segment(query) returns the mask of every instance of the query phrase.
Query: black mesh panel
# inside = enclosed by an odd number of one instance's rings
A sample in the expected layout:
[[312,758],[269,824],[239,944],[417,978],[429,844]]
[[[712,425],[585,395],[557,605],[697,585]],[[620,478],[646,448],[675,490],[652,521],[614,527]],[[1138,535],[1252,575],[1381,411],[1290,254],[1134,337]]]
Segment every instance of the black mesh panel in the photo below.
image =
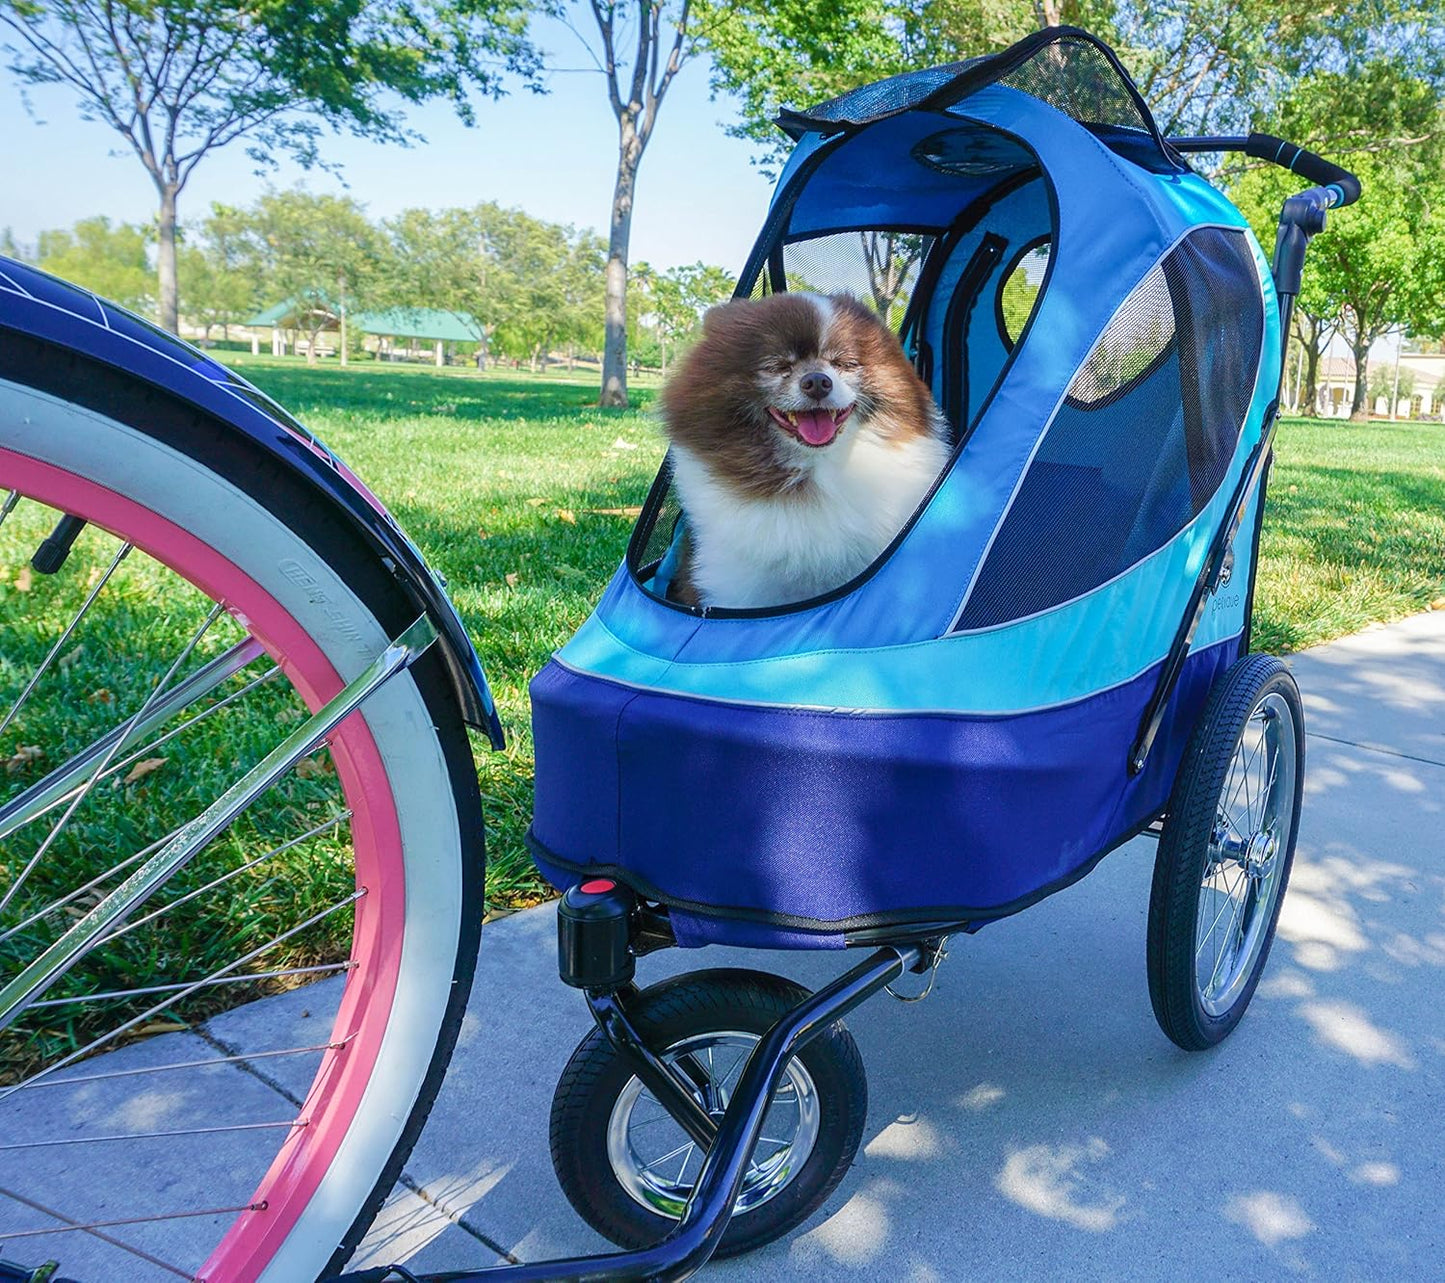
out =
[[1083,124],[1110,126],[1149,133],[1149,126],[1119,73],[1095,44],[1081,39],[1065,37],[1043,47],[1026,61],[999,79],[998,83],[1035,96]]
[[1167,542],[1202,511],[1227,474],[1254,388],[1262,334],[1262,304],[1255,262],[1243,233],[1201,228],[1180,244],[1135,289],[1075,375],[1062,405],[1026,473],[982,567],[958,626],[970,630],[1018,619],[1073,599],[1118,575]]
[[925,257],[935,238],[924,234],[879,230],[842,232],[795,242],[783,247],[786,288],[789,292],[848,293],[875,309],[896,330],[900,324]]

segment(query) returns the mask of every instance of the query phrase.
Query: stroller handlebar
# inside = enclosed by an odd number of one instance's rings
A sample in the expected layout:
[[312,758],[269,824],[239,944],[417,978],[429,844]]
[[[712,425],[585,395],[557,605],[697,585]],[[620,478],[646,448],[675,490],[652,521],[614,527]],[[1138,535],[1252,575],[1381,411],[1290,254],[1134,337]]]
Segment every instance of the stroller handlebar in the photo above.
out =
[[1347,206],[1358,200],[1361,194],[1361,184],[1356,175],[1317,154],[1290,142],[1267,134],[1252,133],[1247,136],[1174,137],[1166,141],[1178,152],[1241,151],[1252,157],[1273,163],[1297,173],[1326,190],[1330,197],[1329,204],[1333,207]]

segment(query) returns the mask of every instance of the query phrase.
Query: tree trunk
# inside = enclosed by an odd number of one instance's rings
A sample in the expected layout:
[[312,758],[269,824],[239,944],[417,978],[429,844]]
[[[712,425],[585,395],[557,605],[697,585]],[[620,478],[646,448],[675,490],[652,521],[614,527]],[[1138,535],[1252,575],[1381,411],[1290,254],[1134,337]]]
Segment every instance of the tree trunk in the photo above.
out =
[[1316,416],[1318,412],[1318,374],[1320,351],[1316,345],[1302,344],[1304,359],[1304,374],[1302,391],[1299,397],[1299,411],[1309,416]]
[[601,388],[598,405],[624,408],[628,405],[627,376],[626,292],[629,244],[636,176],[642,148],[632,120],[625,116],[620,125],[619,156],[610,227],[609,252],[605,275],[605,334]]
[[1370,344],[1369,340],[1358,336],[1351,346],[1355,362],[1355,384],[1350,418],[1354,421],[1366,422],[1369,418],[1368,375],[1368,356]]
[[158,239],[157,254],[158,276],[158,320],[161,327],[174,334],[179,334],[176,240],[177,204],[178,189],[174,184],[158,183],[160,202],[158,214]]

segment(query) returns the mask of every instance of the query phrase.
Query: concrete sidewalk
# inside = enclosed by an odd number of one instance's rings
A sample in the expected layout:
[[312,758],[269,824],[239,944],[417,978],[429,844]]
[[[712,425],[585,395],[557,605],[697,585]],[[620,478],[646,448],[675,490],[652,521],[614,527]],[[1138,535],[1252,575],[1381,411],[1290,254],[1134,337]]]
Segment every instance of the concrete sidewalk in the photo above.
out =
[[[870,1109],[858,1163],[826,1206],[791,1239],[705,1272],[717,1280],[1196,1277],[1253,1279],[1287,1276],[1438,1278],[1445,1272],[1445,1110],[1445,619],[1436,611],[1293,657],[1308,709],[1308,786],[1294,874],[1266,978],[1241,1028],[1216,1051],[1188,1056],[1164,1039],[1151,1014],[1142,958],[1154,843],[1141,839],[1110,856],[1084,881],[1026,912],[955,943],[932,998],[910,1007],[879,997],[848,1019],[869,1069]],[[469,1019],[430,1126],[356,1263],[404,1262],[414,1272],[607,1249],[564,1202],[547,1158],[547,1109],[561,1066],[589,1025],[583,1004],[555,979],[553,910],[548,906],[487,927]],[[211,1042],[242,1049],[290,1044],[324,1023],[336,989],[330,982],[229,1012],[202,1031]],[[843,968],[839,955],[670,950],[639,965],[641,983],[702,966],[736,965],[775,970],[816,986]],[[45,1246],[78,1278],[139,1279],[143,1266],[79,1235],[62,1235]],[[299,1091],[305,1078],[292,1066],[257,1077],[221,1069],[240,1113],[243,1093]],[[33,1190],[36,1171],[0,1162],[0,1188]],[[116,1056],[175,1055],[181,1033],[129,1048]],[[40,1215],[0,1198],[0,1228]],[[27,1104],[25,1126],[58,1125]],[[109,1100],[107,1110],[137,1114],[137,1102]]]

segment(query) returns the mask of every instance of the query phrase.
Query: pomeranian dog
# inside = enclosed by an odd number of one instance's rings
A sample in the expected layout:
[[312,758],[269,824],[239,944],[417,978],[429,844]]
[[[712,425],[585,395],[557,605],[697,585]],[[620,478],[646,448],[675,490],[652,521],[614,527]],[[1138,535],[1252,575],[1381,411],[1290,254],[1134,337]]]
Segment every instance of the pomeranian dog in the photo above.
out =
[[662,395],[664,427],[671,444],[673,479],[685,516],[685,531],[668,596],[690,605],[748,608],[779,606],[808,599],[841,586],[868,567],[902,529],[942,470],[951,452],[947,423],[893,335],[873,311],[851,296],[784,293],[754,301],[736,300],[712,309],[705,316],[702,336],[675,370]]

